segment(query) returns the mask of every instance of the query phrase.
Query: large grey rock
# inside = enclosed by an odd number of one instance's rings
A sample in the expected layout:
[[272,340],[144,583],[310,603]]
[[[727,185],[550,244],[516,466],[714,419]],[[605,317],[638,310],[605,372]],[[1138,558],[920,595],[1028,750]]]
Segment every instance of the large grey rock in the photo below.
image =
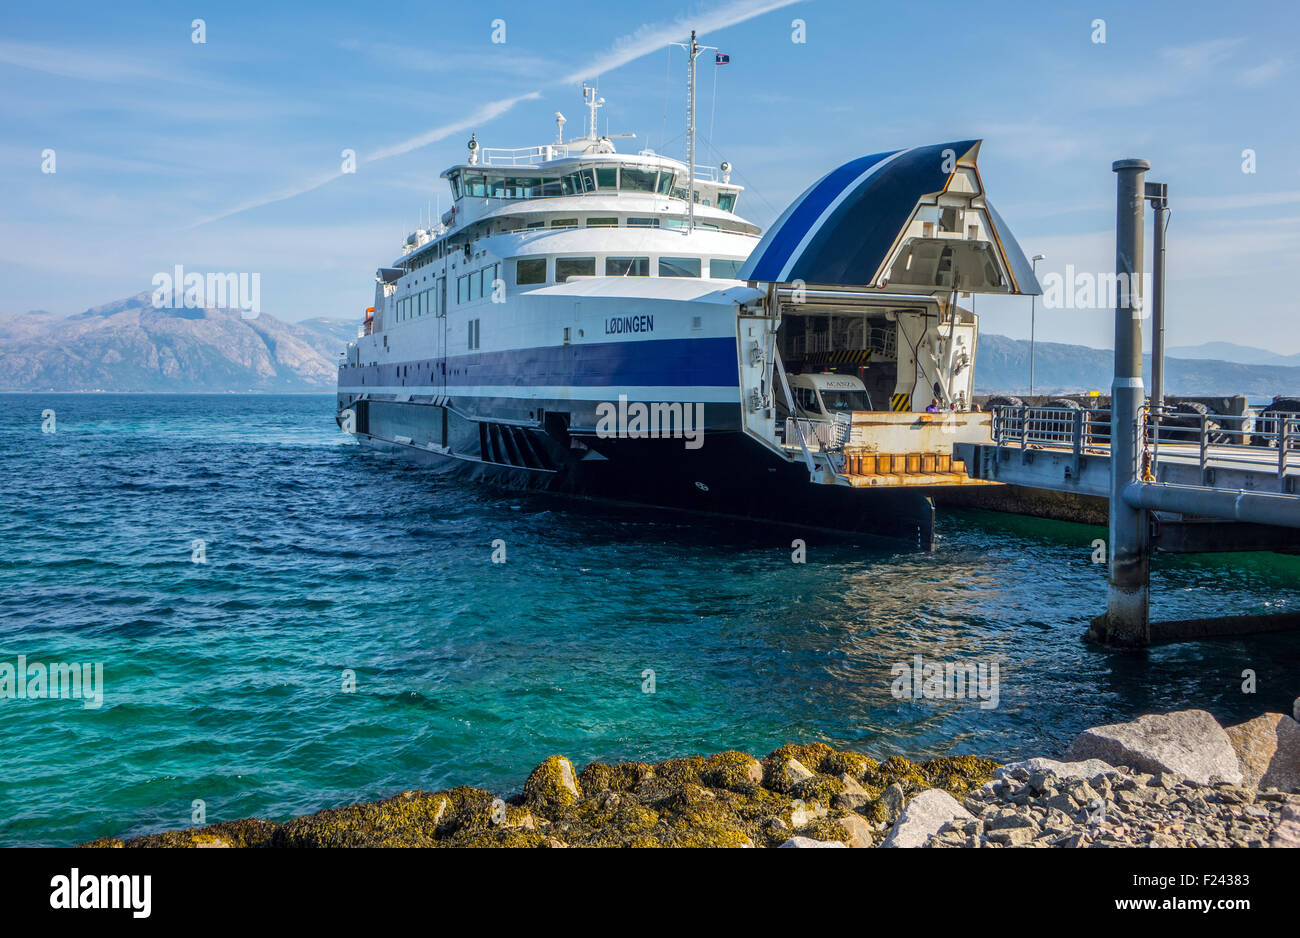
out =
[[1187,710],[1164,714],[1145,715],[1132,722],[1090,728],[1077,736],[1063,757],[1067,762],[1095,758],[1112,765],[1124,765],[1148,773],[1171,772],[1205,785],[1215,777],[1237,784],[1241,781],[1242,773],[1229,736],[1207,711]]
[[994,779],[1001,779],[1019,770],[1031,775],[1037,772],[1047,772],[1059,778],[1076,778],[1091,779],[1102,774],[1119,774],[1119,770],[1109,764],[1098,759],[1091,759],[1075,762],[1065,762],[1039,757],[1007,764],[994,771]]
[[846,844],[836,841],[823,841],[801,836],[793,836],[781,844],[781,848],[846,848]]
[[886,847],[920,847],[946,823],[956,819],[970,820],[974,817],[947,792],[937,789],[932,789],[922,792],[913,798],[902,811],[882,845]]
[[1239,761],[1243,776],[1242,783],[1245,787],[1258,788],[1274,787],[1287,791],[1300,790],[1300,724],[1284,714],[1267,713],[1246,722],[1226,729]]

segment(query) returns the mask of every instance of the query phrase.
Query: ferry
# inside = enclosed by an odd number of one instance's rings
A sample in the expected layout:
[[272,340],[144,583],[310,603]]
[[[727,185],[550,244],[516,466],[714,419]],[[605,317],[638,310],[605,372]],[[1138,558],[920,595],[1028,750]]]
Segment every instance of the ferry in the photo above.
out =
[[742,188],[730,164],[695,164],[693,115],[686,162],[646,149],[624,154],[598,129],[599,93],[584,84],[585,134],[566,138],[560,113],[553,142],[521,149],[483,148],[472,134],[463,160],[444,171],[452,205],[436,225],[412,232],[395,261],[377,270],[373,305],[340,360],[337,391],[337,422],[362,443],[420,460],[457,479],[825,530],[861,532],[932,546],[936,489],[977,484],[953,457],[954,443],[987,441],[990,417],[971,405],[979,323],[958,300],[973,293],[1038,294],[1032,267],[985,195],[977,165],[980,140],[884,150],[831,169],[794,201],[766,233],[739,213]]

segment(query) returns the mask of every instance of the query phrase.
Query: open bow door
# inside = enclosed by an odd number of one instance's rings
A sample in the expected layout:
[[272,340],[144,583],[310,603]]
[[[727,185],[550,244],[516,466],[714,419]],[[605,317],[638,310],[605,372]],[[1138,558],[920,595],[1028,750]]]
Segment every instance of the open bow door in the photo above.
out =
[[919,296],[958,292],[1028,295],[1042,293],[1029,262],[986,196],[976,163],[981,141],[973,140],[896,150],[858,158],[830,172],[801,195],[770,228],[739,273],[739,278],[750,282],[787,284],[799,281],[808,286]]

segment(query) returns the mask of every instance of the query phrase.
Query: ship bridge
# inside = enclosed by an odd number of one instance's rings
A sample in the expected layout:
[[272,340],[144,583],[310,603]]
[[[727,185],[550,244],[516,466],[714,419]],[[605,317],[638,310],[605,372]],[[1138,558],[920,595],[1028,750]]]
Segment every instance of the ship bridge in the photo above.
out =
[[[978,319],[958,301],[975,293],[1030,295],[1042,293],[1031,265],[986,195],[977,164],[981,140],[967,140],[879,152],[850,161],[826,174],[791,204],[761,240],[737,276],[764,292],[762,308],[740,318],[742,396],[747,432],[807,464],[814,480],[856,486],[973,484],[953,457],[953,443],[987,441],[990,417],[972,408]],[[857,408],[832,413],[810,394],[800,398],[792,389],[807,375],[851,376],[861,382]]]

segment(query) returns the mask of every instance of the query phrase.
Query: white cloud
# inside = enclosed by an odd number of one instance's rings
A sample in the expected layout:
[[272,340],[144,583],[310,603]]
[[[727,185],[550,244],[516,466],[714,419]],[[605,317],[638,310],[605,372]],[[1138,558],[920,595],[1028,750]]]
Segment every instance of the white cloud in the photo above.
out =
[[1282,59],[1272,59],[1247,69],[1240,74],[1239,79],[1242,84],[1252,87],[1257,87],[1268,84],[1283,74],[1287,68],[1287,62]]
[[144,80],[158,80],[166,77],[164,73],[143,63],[139,58],[127,58],[79,49],[75,50],[32,43],[12,41],[0,41],[0,63],[57,76],[95,82],[114,83]]
[[1198,72],[1207,70],[1229,59],[1244,40],[1239,37],[1214,39],[1181,46],[1170,47],[1160,50],[1161,57],[1185,70]]

